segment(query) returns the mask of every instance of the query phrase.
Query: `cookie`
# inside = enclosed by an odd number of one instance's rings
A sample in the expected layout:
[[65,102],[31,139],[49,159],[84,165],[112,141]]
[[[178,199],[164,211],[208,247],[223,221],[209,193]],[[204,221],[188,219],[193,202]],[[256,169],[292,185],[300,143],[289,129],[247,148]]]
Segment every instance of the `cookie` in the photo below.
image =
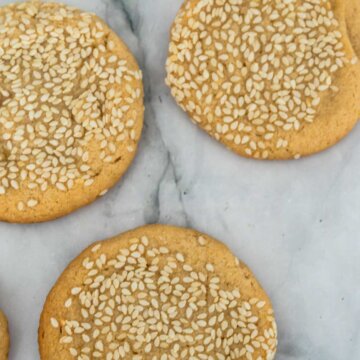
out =
[[[171,31],[166,82],[178,104],[187,112],[192,120],[213,137],[238,154],[247,157],[259,159],[290,159],[308,155],[321,151],[333,145],[350,132],[356,123],[360,109],[360,71],[357,57],[347,32],[347,6],[352,0],[265,0],[258,1],[244,0],[186,0],[179,12]],[[351,14],[354,24],[359,14]],[[360,28],[356,22],[354,31]]]
[[360,56],[360,25],[358,19],[360,12],[360,0],[345,0],[346,8],[345,7],[346,15],[346,22],[348,35],[351,43],[355,52],[358,57]]
[[134,158],[143,123],[143,100],[142,75],[134,58],[122,40],[97,16],[60,4],[31,1],[0,8],[0,220],[12,222],[39,222],[53,219],[67,214],[93,201],[114,185],[125,172]]
[[48,296],[42,312],[39,329],[40,354],[42,360],[70,359],[173,359],[274,359],[277,343],[277,333],[272,307],[269,299],[249,269],[234,256],[225,245],[197,231],[161,225],[152,225],[133,230],[106,241],[95,243],[72,262],[60,277]]
[[8,356],[9,348],[9,341],[8,328],[7,321],[3,313],[0,310],[0,360],[7,360]]

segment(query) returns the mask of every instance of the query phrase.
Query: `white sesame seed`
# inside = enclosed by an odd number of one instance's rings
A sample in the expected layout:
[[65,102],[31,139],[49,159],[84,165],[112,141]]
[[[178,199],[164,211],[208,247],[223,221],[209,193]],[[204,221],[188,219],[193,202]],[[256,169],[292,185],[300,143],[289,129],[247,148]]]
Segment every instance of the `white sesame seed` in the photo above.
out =
[[53,328],[57,328],[59,327],[59,323],[58,322],[55,318],[51,318],[50,321],[51,325]]
[[17,205],[17,209],[20,211],[24,211],[25,209],[25,205],[21,200]]
[[212,264],[208,263],[207,265],[206,263],[206,270],[210,272],[214,272],[214,266]]
[[98,244],[93,247],[92,247],[91,251],[94,253],[95,253],[101,248],[101,244],[100,243]]
[[205,246],[207,244],[207,240],[203,237],[202,236],[198,237],[198,242],[200,246]]
[[29,208],[33,208],[38,205],[38,201],[35,199],[30,199],[27,201],[27,205]]

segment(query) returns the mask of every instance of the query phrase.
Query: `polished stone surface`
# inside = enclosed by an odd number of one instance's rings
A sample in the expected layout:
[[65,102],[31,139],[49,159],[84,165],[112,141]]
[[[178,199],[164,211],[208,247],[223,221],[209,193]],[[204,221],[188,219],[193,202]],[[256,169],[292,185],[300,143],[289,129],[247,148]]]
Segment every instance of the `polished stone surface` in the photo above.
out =
[[[279,341],[278,360],[343,360],[360,358],[360,260],[360,130],[358,126],[342,143],[323,153],[303,160],[287,162],[261,162],[239,158],[215,142],[189,122],[186,115],[176,106],[164,84],[164,65],[166,58],[169,28],[182,0],[64,0],[64,2],[95,12],[106,20],[134,52],[144,73],[146,93],[146,123],[138,155],[134,164],[122,181],[103,198],[91,205],[63,219],[40,225],[21,225],[0,224],[0,305],[10,318],[12,341],[11,360],[34,360],[39,358],[37,347],[37,328],[39,315],[47,293],[68,262],[93,241],[115,235],[128,229],[148,223],[168,223],[196,228],[222,240],[244,261],[251,267],[273,300],[279,328]],[[10,1],[0,0],[1,5]]]

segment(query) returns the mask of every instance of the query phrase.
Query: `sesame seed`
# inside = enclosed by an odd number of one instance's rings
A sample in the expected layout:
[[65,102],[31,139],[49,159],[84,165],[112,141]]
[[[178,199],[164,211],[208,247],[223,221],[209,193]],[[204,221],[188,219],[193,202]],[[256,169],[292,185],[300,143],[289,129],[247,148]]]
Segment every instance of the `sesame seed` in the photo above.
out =
[[29,208],[33,208],[37,206],[38,205],[38,201],[35,199],[31,199],[27,201],[27,205]]
[[77,295],[81,292],[81,288],[74,288],[71,290],[71,294],[73,295]]
[[58,322],[55,318],[52,318],[50,319],[51,325],[53,328],[57,328],[59,327],[59,323]]
[[178,253],[176,255],[176,259],[181,262],[184,262],[185,260],[184,256],[182,255],[184,254]]
[[96,245],[91,249],[92,252],[95,253],[101,248],[101,244],[100,243]]
[[17,209],[20,211],[24,211],[25,209],[25,205],[21,200],[17,205]]
[[203,237],[202,236],[198,237],[198,242],[200,246],[205,246],[207,244],[207,240]]
[[206,270],[210,272],[214,272],[214,266],[212,264],[208,263],[207,265],[206,263]]
[[110,190],[108,189],[103,190],[102,192],[100,192],[99,196],[104,196],[106,194],[108,194],[106,193]]

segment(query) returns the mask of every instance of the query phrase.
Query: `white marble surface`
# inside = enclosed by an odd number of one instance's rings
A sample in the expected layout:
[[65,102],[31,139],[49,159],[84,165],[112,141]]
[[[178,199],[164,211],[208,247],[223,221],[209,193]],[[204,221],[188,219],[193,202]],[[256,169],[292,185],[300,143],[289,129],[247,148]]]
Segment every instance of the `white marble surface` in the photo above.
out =
[[[146,98],[146,124],[139,152],[134,164],[123,180],[101,200],[63,219],[45,224],[27,226],[0,224],[0,305],[9,316],[12,339],[11,360],[31,360],[40,358],[37,351],[37,324],[43,302],[53,283],[69,261],[91,242],[108,237],[142,224],[159,222],[188,226],[204,231],[224,241],[251,267],[273,300],[279,328],[279,341],[278,360],[343,360],[360,358],[360,280],[360,180],[360,130],[359,126],[340,144],[322,154],[295,162],[256,162],[237,157],[208,137],[190,123],[184,113],[176,106],[164,84],[164,65],[166,57],[169,27],[182,0],[68,0],[67,3],[95,12],[108,21],[134,52],[145,74]],[[9,1],[0,0],[1,6]]]

